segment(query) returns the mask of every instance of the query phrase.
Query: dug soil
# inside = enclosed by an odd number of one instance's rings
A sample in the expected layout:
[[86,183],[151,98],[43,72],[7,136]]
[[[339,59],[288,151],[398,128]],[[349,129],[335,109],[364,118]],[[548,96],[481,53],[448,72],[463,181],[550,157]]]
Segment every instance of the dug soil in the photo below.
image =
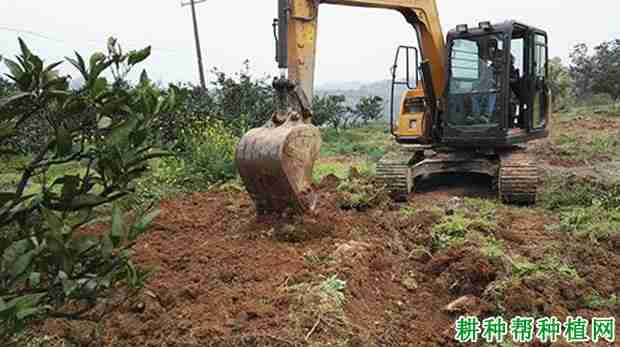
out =
[[[576,240],[545,227],[558,223],[557,216],[537,209],[501,208],[497,210],[498,227],[491,235],[503,242],[511,259],[521,255],[534,262],[555,253],[568,262],[578,263],[579,282],[543,276],[523,281],[501,281],[508,277],[506,257],[495,260],[483,255],[478,245],[467,242],[439,251],[432,251],[431,229],[443,213],[449,213],[455,196],[494,197],[487,181],[475,176],[445,185],[442,180],[422,186],[408,207],[418,213],[402,213],[404,205],[391,205],[362,212],[340,210],[336,198],[337,177],[328,176],[319,187],[320,201],[315,214],[296,219],[258,218],[251,201],[245,193],[232,189],[193,194],[182,198],[160,202],[161,213],[150,232],[142,237],[135,248],[135,262],[152,271],[145,287],[136,298],[118,304],[102,323],[102,346],[458,346],[453,338],[455,318],[464,314],[486,317],[500,315],[508,319],[517,315],[540,316],[554,315],[562,319],[569,315],[610,317],[620,313],[611,309],[589,309],[584,303],[588,296],[595,294],[605,298],[620,292],[620,247],[612,240],[607,244],[593,244],[588,240]],[[333,277],[345,282],[343,307],[328,309],[301,299],[309,289]],[[83,341],[94,341],[92,334]]]

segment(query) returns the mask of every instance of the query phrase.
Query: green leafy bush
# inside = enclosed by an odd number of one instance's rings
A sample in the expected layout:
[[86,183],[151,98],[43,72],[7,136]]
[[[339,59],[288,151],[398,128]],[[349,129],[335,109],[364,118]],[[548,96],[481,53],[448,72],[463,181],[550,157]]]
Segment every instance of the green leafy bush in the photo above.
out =
[[236,173],[234,162],[235,149],[239,139],[230,129],[226,127],[224,122],[219,120],[209,119],[203,122],[193,124],[193,127],[182,133],[183,150],[179,152],[179,158],[184,162],[174,161],[172,162],[184,168],[177,172],[182,175],[177,177],[177,182],[184,181],[179,183],[191,183],[195,185],[206,187],[215,183],[220,183],[236,178]]
[[[87,60],[77,53],[75,59],[67,58],[68,62],[76,68],[84,80],[84,85],[78,90],[68,89],[68,76],[61,76],[56,69],[62,62],[47,65],[20,40],[21,54],[14,60],[5,60],[18,92],[0,99],[0,150],[11,156],[11,140],[20,134],[23,125],[32,118],[45,126],[46,136],[38,138],[37,151],[30,155],[19,172],[19,179],[15,185],[0,194],[0,341],[22,330],[27,323],[48,317],[79,319],[96,305],[99,298],[120,282],[136,287],[142,283],[144,273],[135,267],[130,258],[132,245],[157,215],[157,211],[136,215],[132,223],[125,223],[121,209],[114,202],[133,193],[136,179],[148,170],[148,160],[168,154],[157,149],[152,121],[159,113],[174,110],[176,103],[174,91],[164,98],[144,75],[136,88],[126,88],[121,80],[136,65],[150,56],[150,48],[123,53],[115,39],[110,39],[107,54],[95,53]],[[105,211],[111,211],[110,226],[88,227]],[[113,71],[114,83],[107,82],[104,72]],[[66,172],[61,167],[73,166],[76,171]]]

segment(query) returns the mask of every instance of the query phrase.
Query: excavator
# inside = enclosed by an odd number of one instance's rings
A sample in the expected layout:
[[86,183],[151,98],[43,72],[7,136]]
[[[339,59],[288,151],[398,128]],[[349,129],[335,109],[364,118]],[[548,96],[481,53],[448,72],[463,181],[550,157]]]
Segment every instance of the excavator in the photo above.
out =
[[[293,210],[302,212],[315,210],[318,198],[312,184],[313,166],[319,155],[321,143],[320,129],[312,125],[312,107],[319,7],[324,4],[386,9],[400,12],[417,38],[419,48],[404,45],[398,47],[392,70],[390,128],[399,149],[384,156],[377,165],[377,177],[396,200],[407,200],[418,180],[433,174],[483,174],[493,178],[502,201],[511,204],[535,204],[540,173],[540,169],[524,149],[527,142],[548,136],[548,122],[550,111],[550,95],[547,83],[548,42],[546,31],[514,21],[493,24],[483,21],[473,28],[464,23],[451,30],[444,40],[436,0],[278,0],[278,17],[273,23],[276,40],[276,58],[281,74],[273,80],[277,103],[276,111],[264,126],[249,131],[239,142],[235,157],[236,165],[246,188],[255,203],[258,214],[270,214]],[[398,88],[405,90],[400,98],[400,108],[395,116],[394,98]]]

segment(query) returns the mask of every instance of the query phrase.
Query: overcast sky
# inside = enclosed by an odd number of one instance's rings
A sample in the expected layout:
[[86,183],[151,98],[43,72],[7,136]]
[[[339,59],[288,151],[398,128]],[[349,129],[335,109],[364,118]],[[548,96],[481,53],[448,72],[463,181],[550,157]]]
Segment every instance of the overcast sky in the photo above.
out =
[[[130,50],[152,44],[154,53],[145,66],[153,79],[166,82],[185,81],[198,82],[191,18],[189,7],[180,7],[180,0],[53,0],[0,0],[0,55],[11,56],[17,52],[17,36],[24,37],[33,50],[50,61],[59,60],[76,50],[85,54],[104,49],[107,36],[115,36]],[[396,46],[400,44],[416,44],[415,35],[399,13],[387,10],[353,8],[330,5],[320,5],[317,84],[339,81],[371,81],[387,79]],[[499,21],[514,19],[546,29],[549,33],[551,55],[567,59],[570,48],[575,44],[582,42],[593,45],[612,38],[620,38],[620,0],[591,0],[586,3],[563,0],[438,0],[444,32],[460,23],[475,24],[483,20]],[[277,0],[210,0],[197,6],[205,63],[208,69],[216,67],[226,72],[237,72],[246,58],[257,76],[277,73],[273,60],[274,46],[271,22],[276,13]],[[25,33],[17,33],[11,30],[29,31],[42,34],[45,38]]]

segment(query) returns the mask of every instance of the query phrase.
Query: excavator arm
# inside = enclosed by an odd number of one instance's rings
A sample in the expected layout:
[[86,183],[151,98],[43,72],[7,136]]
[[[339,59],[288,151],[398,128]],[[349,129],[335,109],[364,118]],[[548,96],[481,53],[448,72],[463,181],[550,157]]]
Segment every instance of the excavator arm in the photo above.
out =
[[435,97],[442,97],[445,84],[445,44],[435,0],[279,0],[279,11],[278,60],[282,75],[273,82],[278,95],[279,105],[271,120],[263,127],[251,130],[241,140],[236,151],[236,164],[245,186],[255,203],[259,214],[278,213],[290,208],[299,211],[314,210],[317,198],[312,190],[312,169],[320,150],[320,132],[311,123],[312,114],[309,109],[314,92],[314,81],[319,11],[320,4],[328,4],[359,7],[387,9],[399,11],[412,26],[419,42],[422,59],[430,64],[430,68],[425,69],[424,79],[431,79]]
[[288,59],[289,79],[301,85],[304,92],[311,100],[313,93],[318,22],[319,14],[319,3],[357,7],[388,9],[399,11],[413,28],[419,41],[422,59],[431,62],[431,76],[423,76],[432,79],[436,97],[442,97],[445,83],[445,45],[438,12],[435,0],[290,0],[288,30]]

